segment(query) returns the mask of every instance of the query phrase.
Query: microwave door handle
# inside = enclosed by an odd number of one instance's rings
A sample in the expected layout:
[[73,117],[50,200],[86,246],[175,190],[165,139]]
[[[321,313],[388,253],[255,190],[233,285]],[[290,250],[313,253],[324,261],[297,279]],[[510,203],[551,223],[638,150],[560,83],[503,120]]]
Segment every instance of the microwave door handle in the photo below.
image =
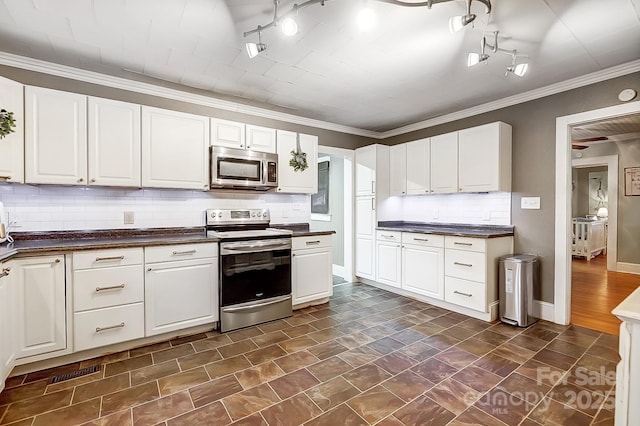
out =
[[262,184],[266,184],[267,182],[267,175],[268,167],[266,162],[263,161],[259,164],[261,164],[262,172]]

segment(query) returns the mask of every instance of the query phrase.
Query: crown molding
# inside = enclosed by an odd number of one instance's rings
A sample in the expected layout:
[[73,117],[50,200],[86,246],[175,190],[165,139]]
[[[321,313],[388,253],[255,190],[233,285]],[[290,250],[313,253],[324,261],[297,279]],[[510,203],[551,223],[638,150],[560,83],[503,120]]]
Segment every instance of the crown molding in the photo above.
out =
[[35,59],[0,51],[0,64],[8,66],[123,90],[185,102],[280,121],[381,140],[392,137],[473,116],[522,103],[581,87],[640,71],[640,59],[630,62],[505,98],[397,128],[383,132],[372,131],[328,122],[234,102],[141,82]]
[[104,74],[8,53],[0,51],[0,64],[8,66],[104,86],[149,95],[230,111],[291,123],[344,133],[373,138],[379,138],[379,132],[362,129],[271,110],[216,98],[150,84]]
[[640,60],[635,60],[624,64],[602,70],[522,93],[455,112],[394,129],[385,132],[379,133],[379,138],[383,139],[399,135],[466,118],[488,112],[552,95],[585,86],[629,74],[640,71]]

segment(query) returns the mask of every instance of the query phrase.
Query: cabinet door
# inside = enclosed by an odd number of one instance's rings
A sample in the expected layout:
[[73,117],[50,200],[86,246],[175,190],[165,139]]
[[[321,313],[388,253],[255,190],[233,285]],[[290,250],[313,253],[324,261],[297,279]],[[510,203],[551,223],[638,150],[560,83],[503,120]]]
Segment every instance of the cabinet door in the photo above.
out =
[[15,323],[16,317],[15,310],[15,301],[14,297],[15,291],[15,286],[12,281],[11,267],[7,263],[0,265],[0,392],[4,387],[4,382],[10,373],[14,366],[15,356]]
[[252,125],[246,125],[246,148],[255,151],[270,153],[276,153],[276,129]]
[[86,96],[77,94],[36,87],[26,86],[25,91],[25,167],[27,183],[56,184],[86,184],[87,178],[87,137]]
[[356,166],[355,173],[355,178],[356,196],[365,195],[375,195],[376,149],[375,145],[355,149]]
[[357,197],[355,203],[356,203],[355,207],[356,215],[355,219],[356,231],[356,235],[373,238],[375,230],[375,211],[374,206],[375,202],[375,198],[371,197]]
[[[406,144],[406,193],[410,195],[416,195],[430,193],[430,138],[418,140],[410,142]],[[391,176],[393,179],[393,169]]]
[[432,137],[430,142],[431,190],[434,193],[453,193],[458,192],[458,132],[455,132]]
[[326,248],[299,250],[292,253],[292,287],[293,305],[299,304],[332,296],[332,259],[331,250]]
[[7,182],[24,183],[24,90],[23,85],[17,82],[0,77],[0,91],[2,99],[0,107],[8,112],[12,112],[15,123],[14,132],[0,139],[0,182]]
[[510,191],[511,171],[511,127],[505,123],[498,122],[459,131],[459,188],[463,192]]
[[366,238],[356,237],[355,252],[355,264],[356,276],[371,279],[375,279],[375,272],[374,268],[375,260],[375,240],[372,238]]
[[97,185],[129,187],[141,187],[141,177],[140,152],[141,147],[140,122],[140,105],[98,98],[89,97],[88,102],[89,115],[88,126],[88,172],[90,185]]
[[218,320],[218,297],[217,258],[210,258],[196,260],[169,262],[146,265],[145,292],[145,322],[146,336],[154,335],[198,325],[212,323]]
[[193,189],[208,189],[208,176],[209,118],[202,116],[142,106],[142,187]]
[[66,310],[64,256],[44,256],[34,258],[16,259],[11,272],[16,272],[15,283],[17,291],[17,318],[21,319],[16,323],[17,338],[17,350],[16,357],[21,358],[65,349],[67,344],[66,323]]
[[227,120],[217,119],[215,118],[211,120],[211,145],[239,149],[245,149],[245,125],[246,124]]
[[404,246],[402,256],[402,289],[440,300],[444,300],[444,248],[439,248],[408,246]]
[[407,192],[407,144],[401,144],[390,147],[389,156],[390,154],[390,195],[405,195]]
[[400,244],[396,243],[391,244],[383,242],[376,242],[376,267],[376,281],[395,287],[401,287],[401,248]]
[[296,171],[290,166],[289,162],[292,158],[291,151],[296,150],[296,139],[298,135],[294,132],[277,130],[278,176],[278,187],[276,191],[286,193],[296,193],[313,194],[318,191],[318,176],[317,165],[318,137],[310,135],[299,134],[301,150],[307,154],[307,162],[309,167],[303,171]]

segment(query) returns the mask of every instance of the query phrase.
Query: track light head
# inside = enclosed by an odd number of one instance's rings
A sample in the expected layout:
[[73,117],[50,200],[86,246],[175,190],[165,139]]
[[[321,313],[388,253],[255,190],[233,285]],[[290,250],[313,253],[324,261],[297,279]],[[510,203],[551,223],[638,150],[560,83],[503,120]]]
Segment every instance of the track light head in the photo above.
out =
[[468,15],[463,15],[451,17],[449,21],[449,29],[451,33],[455,33],[461,31],[464,27],[472,22],[476,19],[476,14],[466,14]]
[[509,73],[512,73],[519,77],[523,77],[526,73],[528,69],[528,64],[527,62],[516,64],[517,54],[517,50],[512,51],[512,61],[511,65],[506,68],[505,76],[508,76]]
[[252,59],[267,49],[267,45],[261,41],[261,29],[262,28],[258,27],[258,43],[251,42],[247,42],[245,45],[247,53],[250,59]]
[[285,36],[294,36],[298,31],[298,27],[297,23],[293,17],[289,16],[282,21],[281,28],[282,31]]
[[367,31],[373,28],[375,21],[375,14],[372,9],[365,6],[359,12],[357,16],[357,24],[359,29],[363,31]]
[[468,55],[467,66],[471,67],[485,61],[489,59],[489,55],[484,53],[469,53]]

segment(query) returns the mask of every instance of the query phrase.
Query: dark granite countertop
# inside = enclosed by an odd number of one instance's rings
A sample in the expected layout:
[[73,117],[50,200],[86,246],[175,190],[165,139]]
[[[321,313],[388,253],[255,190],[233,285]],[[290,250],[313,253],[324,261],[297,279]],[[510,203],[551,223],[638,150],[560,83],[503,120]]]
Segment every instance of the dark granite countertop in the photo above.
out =
[[456,224],[427,223],[415,222],[392,221],[379,222],[376,229],[380,230],[423,233],[428,234],[436,234],[448,236],[455,236],[479,238],[496,238],[514,235],[514,227],[510,225],[505,226],[499,225],[488,225]]
[[63,231],[16,233],[12,234],[15,243],[0,245],[0,261],[18,255],[36,255],[55,252],[98,249],[121,248],[162,245],[195,243],[218,242],[217,238],[207,237],[203,227],[189,228],[130,229],[83,231]]
[[323,231],[317,230],[311,231],[309,223],[295,223],[291,224],[272,224],[271,228],[281,229],[285,229],[293,231],[292,237],[296,237],[313,236],[336,234],[334,230],[329,230]]

